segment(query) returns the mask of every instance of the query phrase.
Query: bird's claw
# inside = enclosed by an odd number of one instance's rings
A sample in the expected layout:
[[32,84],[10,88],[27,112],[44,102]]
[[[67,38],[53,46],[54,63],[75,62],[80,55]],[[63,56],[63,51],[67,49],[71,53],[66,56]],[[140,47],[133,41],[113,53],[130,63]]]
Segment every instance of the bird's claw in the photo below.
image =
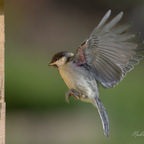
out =
[[73,89],[69,89],[66,93],[65,98],[65,100],[68,104],[69,102],[69,97],[72,96],[76,99],[76,100],[80,98],[79,94],[80,96],[79,92],[78,92]]

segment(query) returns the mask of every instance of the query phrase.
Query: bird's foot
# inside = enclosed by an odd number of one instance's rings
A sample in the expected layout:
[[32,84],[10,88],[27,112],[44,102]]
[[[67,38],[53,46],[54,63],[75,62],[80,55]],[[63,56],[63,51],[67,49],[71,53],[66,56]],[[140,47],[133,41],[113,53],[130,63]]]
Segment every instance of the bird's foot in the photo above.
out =
[[68,103],[69,103],[69,97],[72,96],[76,99],[76,100],[80,98],[80,95],[78,91],[77,93],[77,91],[73,89],[69,89],[66,93],[65,97],[65,101]]

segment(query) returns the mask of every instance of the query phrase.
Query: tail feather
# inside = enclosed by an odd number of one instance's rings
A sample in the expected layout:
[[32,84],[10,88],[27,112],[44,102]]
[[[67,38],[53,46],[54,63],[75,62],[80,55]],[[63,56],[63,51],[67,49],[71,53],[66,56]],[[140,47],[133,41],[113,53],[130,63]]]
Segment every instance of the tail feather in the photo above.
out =
[[95,97],[94,101],[95,99],[95,103],[96,105],[101,119],[104,131],[104,133],[108,138],[109,136],[109,122],[107,114],[105,110],[105,107],[104,106],[98,97]]

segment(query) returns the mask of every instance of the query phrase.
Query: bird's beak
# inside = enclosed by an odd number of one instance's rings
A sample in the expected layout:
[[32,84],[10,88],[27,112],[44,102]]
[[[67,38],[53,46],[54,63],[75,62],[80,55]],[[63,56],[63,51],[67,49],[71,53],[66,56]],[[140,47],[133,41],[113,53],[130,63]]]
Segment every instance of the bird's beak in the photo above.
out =
[[49,63],[48,66],[52,66],[56,63],[54,61],[53,63]]

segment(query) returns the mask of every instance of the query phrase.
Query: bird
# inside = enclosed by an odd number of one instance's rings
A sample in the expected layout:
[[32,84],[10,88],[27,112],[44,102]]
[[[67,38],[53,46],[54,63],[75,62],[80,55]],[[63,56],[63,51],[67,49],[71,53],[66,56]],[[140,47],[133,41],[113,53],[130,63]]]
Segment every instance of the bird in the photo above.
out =
[[66,102],[69,102],[69,97],[72,96],[76,99],[79,100],[92,103],[97,109],[101,119],[104,132],[105,136],[109,137],[109,120],[104,106],[100,99],[99,94],[99,84],[106,88],[112,88],[116,86],[125,76],[127,72],[131,71],[134,67],[143,58],[144,42],[142,41],[139,42],[136,40],[139,35],[138,33],[134,33],[130,32],[130,24],[119,24],[119,23],[123,16],[123,12],[118,13],[112,20],[108,21],[111,14],[111,10],[108,10],[97,26],[94,29],[86,40],[79,46],[74,54],[70,52],[64,51],[59,52],[54,55],[49,65],[56,67],[62,78],[68,87],[68,91],[66,92],[65,97]]

